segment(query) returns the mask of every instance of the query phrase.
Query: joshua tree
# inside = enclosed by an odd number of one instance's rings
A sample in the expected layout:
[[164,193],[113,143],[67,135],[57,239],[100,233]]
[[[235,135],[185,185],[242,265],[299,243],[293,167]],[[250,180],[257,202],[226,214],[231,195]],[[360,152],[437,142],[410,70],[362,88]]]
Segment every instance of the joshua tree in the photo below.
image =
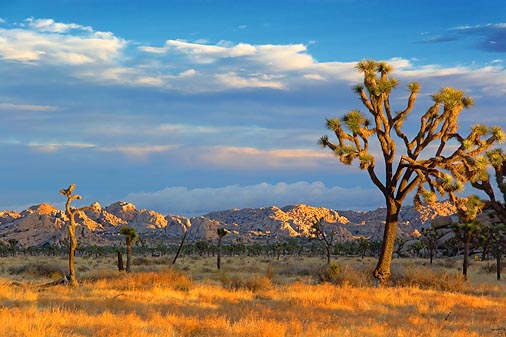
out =
[[434,253],[438,246],[440,237],[435,228],[422,228],[421,233],[421,237],[422,243],[424,243],[428,250],[430,264],[434,263],[433,262]]
[[424,243],[420,241],[418,241],[411,243],[407,248],[410,253],[416,257],[420,257],[420,253],[425,247]]
[[458,199],[457,204],[457,212],[460,222],[451,224],[452,229],[456,235],[464,244],[463,274],[465,279],[467,280],[467,274],[469,263],[470,246],[473,239],[477,237],[481,229],[481,223],[476,218],[477,214],[483,209],[483,202],[476,196],[470,196],[466,198]]
[[129,273],[131,272],[131,264],[132,246],[138,237],[136,230],[132,227],[125,226],[120,228],[120,234],[124,235],[125,237],[127,249],[127,251],[126,272]]
[[332,248],[335,235],[334,230],[328,233],[324,231],[323,224],[323,218],[317,219],[316,216],[310,228],[310,235],[313,237],[318,239],[325,249],[327,261],[327,264],[330,264]]
[[75,184],[71,184],[67,189],[61,189],[59,193],[67,197],[65,208],[66,210],[66,214],[69,219],[69,224],[68,228],[69,236],[69,273],[68,278],[69,284],[73,286],[77,286],[78,282],[76,278],[75,267],[75,253],[77,246],[77,241],[75,229],[76,226],[74,217],[77,212],[85,210],[90,207],[85,207],[77,209],[70,206],[71,202],[74,200],[79,200],[83,198],[77,194],[73,194],[76,186]]
[[[487,152],[485,156],[481,156],[476,158],[469,158],[465,164],[463,174],[469,175],[472,177],[470,181],[473,187],[484,192],[488,196],[490,207],[495,211],[497,216],[502,223],[506,224],[506,155],[502,149],[494,149]],[[492,167],[495,177],[495,183],[500,194],[502,194],[502,197],[498,198],[491,182],[491,178],[487,168]]]
[[[496,248],[497,269],[497,278],[500,279],[500,262],[502,254],[502,244],[504,246],[506,217],[506,154],[500,147],[487,152],[485,156],[469,159],[464,167],[464,173],[472,176],[471,183],[473,187],[484,192],[488,198],[487,204],[494,210],[499,222],[493,225],[488,229],[490,238],[491,238]],[[487,170],[491,167],[495,176],[493,179]],[[490,180],[495,180],[496,189],[494,189],[493,184]],[[500,197],[496,196],[496,192],[499,192]]]
[[172,264],[175,264],[177,259],[178,258],[180,254],[186,238],[188,232],[188,228],[187,225],[181,222],[180,222],[183,232],[182,238],[179,246],[175,256],[172,262]]
[[[463,109],[471,106],[473,101],[461,91],[447,87],[432,95],[433,104],[420,118],[420,125],[415,135],[411,137],[403,130],[404,122],[413,109],[420,87],[419,83],[409,83],[408,88],[410,94],[405,108],[394,113],[390,104],[390,93],[398,84],[397,80],[389,76],[393,69],[388,63],[365,60],[358,63],[356,67],[364,76],[363,85],[357,85],[354,89],[372,118],[372,123],[360,110],[353,110],[340,119],[327,119],[327,128],[334,132],[337,138],[337,143],[331,142],[328,136],[323,136],[319,141],[322,146],[331,149],[343,164],[351,165],[354,160],[358,160],[360,169],[367,171],[371,180],[384,196],[387,210],[381,254],[373,275],[379,283],[389,278],[400,209],[408,194],[416,189],[415,205],[420,205],[422,200],[428,203],[436,201],[436,191],[442,196],[446,193],[458,190],[466,181],[466,176],[460,175],[456,180],[453,171],[459,169],[466,158],[471,158],[489,149],[493,143],[504,139],[504,134],[499,127],[489,128],[482,125],[474,126],[466,138],[458,133],[458,118]],[[378,150],[383,163],[378,166],[385,170],[382,175],[378,175],[375,154]],[[380,148],[370,148],[369,141],[374,134]],[[398,144],[403,147],[402,152],[397,151]],[[432,157],[428,156],[432,149]]]
[[363,260],[366,254],[370,247],[370,242],[368,238],[363,237],[359,237],[356,241],[357,243],[359,252],[362,260]]
[[230,231],[224,228],[218,228],[217,230],[218,238],[217,257],[217,269],[220,269],[221,267],[221,252],[222,240]]
[[[496,272],[497,280],[501,280],[501,263],[504,247],[506,244],[506,225],[503,223],[489,223],[483,225],[480,235],[481,237],[482,254],[482,258],[487,253],[493,253],[495,257],[496,261]],[[494,218],[493,214],[489,213],[491,220]]]

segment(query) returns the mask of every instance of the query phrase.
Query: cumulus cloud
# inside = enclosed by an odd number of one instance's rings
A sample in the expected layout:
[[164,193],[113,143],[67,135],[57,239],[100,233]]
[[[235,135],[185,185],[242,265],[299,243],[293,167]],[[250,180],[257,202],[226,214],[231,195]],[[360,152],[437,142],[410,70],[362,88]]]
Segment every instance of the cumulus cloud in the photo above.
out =
[[92,32],[94,30],[88,26],[83,26],[78,24],[72,23],[69,24],[56,22],[52,19],[39,19],[29,18],[26,20],[28,27],[29,27],[42,32],[61,33],[65,33],[71,30],[80,30],[88,32]]
[[[29,18],[22,24],[7,24],[0,29],[0,61],[26,63],[39,66],[49,66],[64,70],[64,73],[77,78],[100,83],[134,87],[155,87],[170,91],[202,93],[258,88],[288,91],[298,90],[317,85],[324,86],[342,84],[350,85],[359,82],[361,77],[354,67],[356,62],[320,62],[313,57],[306,44],[297,43],[287,44],[254,44],[243,42],[233,43],[226,41],[211,42],[200,40],[192,42],[169,38],[162,46],[148,46],[136,41],[130,42],[110,32],[95,31],[92,27],[76,23],[61,23],[49,18],[40,19]],[[490,81],[501,84],[494,92],[506,92],[506,86],[500,81],[504,76],[504,68],[497,65],[452,67],[448,68],[435,65],[417,65],[410,60],[399,58],[386,60],[393,64],[399,78],[422,80],[426,78],[442,77],[446,79],[473,80],[476,85]],[[462,38],[465,34],[487,36],[488,48],[498,51],[506,50],[502,46],[506,29],[504,24],[459,27],[450,33]],[[140,51],[142,58],[136,56]]]
[[285,71],[305,69],[317,63],[307,52],[307,47],[302,44],[278,45],[266,44],[268,45],[253,45],[245,43],[232,44],[221,40],[217,45],[199,43],[195,43],[178,40],[167,40],[163,47],[140,46],[139,50],[148,53],[162,54],[177,53],[185,55],[191,60],[196,63],[206,64],[216,62],[221,59],[228,58],[241,58],[247,61],[254,62],[268,68],[273,71]]
[[229,88],[263,88],[280,89],[284,89],[285,85],[280,81],[273,81],[268,77],[264,75],[256,76],[258,75],[241,76],[234,72],[230,72],[225,74],[217,74],[215,77],[224,87]]
[[286,205],[303,203],[315,206],[326,207],[340,210],[353,209],[362,210],[371,209],[384,206],[381,195],[376,189],[352,188],[348,189],[337,186],[328,187],[320,181],[312,182],[301,181],[294,183],[285,183],[281,182],[276,184],[262,183],[248,186],[232,185],[214,188],[204,188],[168,187],[160,191],[132,193],[124,198],[142,208],[154,209],[165,214],[178,214],[190,216],[201,215],[212,211],[236,208],[250,208],[276,206],[282,207]]
[[[93,31],[91,27],[87,27],[76,24],[57,23],[50,19],[27,19],[28,27],[0,28],[0,58],[5,60],[23,62],[65,65],[98,64],[110,63],[119,55],[127,43],[124,39],[119,38],[108,32]],[[74,34],[72,30],[78,30],[79,34]]]

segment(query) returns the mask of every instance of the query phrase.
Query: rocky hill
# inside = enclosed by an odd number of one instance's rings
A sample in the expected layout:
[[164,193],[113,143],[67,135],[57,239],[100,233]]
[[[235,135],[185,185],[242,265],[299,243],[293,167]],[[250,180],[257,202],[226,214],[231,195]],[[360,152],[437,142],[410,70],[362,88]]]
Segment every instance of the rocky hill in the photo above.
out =
[[[134,227],[141,237],[152,242],[177,242],[181,237],[184,230],[188,230],[188,240],[214,240],[216,236],[216,229],[222,227],[228,229],[231,233],[225,240],[246,242],[284,239],[290,237],[307,237],[313,221],[322,219],[323,228],[327,231],[332,231],[337,234],[337,240],[344,241],[359,236],[374,238],[381,238],[385,215],[385,208],[367,212],[347,211],[338,211],[301,204],[286,206],[281,208],[274,206],[266,208],[240,209],[212,212],[202,216],[190,218],[176,215],[163,215],[152,210],[138,209],[131,203],[120,201],[105,207],[96,202],[90,205],[89,209],[79,212],[76,216],[77,227],[76,232],[79,244],[83,246],[90,245],[117,245],[123,243],[123,238],[119,233],[119,228],[126,225]],[[14,211],[0,211],[0,244],[15,243],[21,247],[52,245],[65,245],[68,239],[67,228],[68,219],[64,211],[60,210],[49,204],[39,204],[31,207],[19,213]],[[448,215],[455,212],[449,203],[438,203],[436,207],[423,209],[420,212],[409,206],[402,209],[399,230],[399,235],[407,236],[416,229],[428,223],[437,215]]]

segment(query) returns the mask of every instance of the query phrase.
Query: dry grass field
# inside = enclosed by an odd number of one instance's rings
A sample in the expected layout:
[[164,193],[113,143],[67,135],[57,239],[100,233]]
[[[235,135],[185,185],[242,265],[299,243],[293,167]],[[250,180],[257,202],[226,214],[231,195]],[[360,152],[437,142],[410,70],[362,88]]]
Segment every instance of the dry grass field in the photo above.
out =
[[[295,336],[325,337],[338,336],[452,336],[457,337],[488,336],[506,336],[506,282],[495,282],[495,274],[484,273],[484,262],[473,262],[469,281],[465,283],[458,274],[459,261],[439,261],[433,266],[424,266],[425,260],[395,260],[395,277],[392,285],[374,289],[369,275],[375,260],[352,258],[336,258],[331,272],[321,273],[324,260],[313,258],[296,259],[292,257],[278,260],[261,257],[224,257],[222,270],[217,271],[214,258],[181,258],[174,269],[170,267],[170,258],[139,257],[135,259],[131,274],[119,273],[115,267],[115,260],[113,256],[97,259],[77,258],[77,269],[81,284],[76,288],[61,286],[43,288],[39,286],[61,276],[57,270],[66,270],[66,259],[58,257],[13,257],[0,259],[0,336],[60,337],[79,336],[141,337],[162,336],[264,336],[268,337]],[[328,276],[332,282],[320,282]]]

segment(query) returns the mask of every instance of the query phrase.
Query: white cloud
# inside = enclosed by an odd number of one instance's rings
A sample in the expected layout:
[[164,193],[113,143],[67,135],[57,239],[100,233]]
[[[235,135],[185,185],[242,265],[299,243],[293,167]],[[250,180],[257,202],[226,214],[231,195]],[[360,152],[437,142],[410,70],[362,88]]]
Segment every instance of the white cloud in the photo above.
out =
[[[28,28],[0,28],[0,59],[12,61],[60,65],[105,64],[111,63],[116,58],[121,55],[121,51],[128,44],[125,40],[117,37],[108,32],[94,32],[92,28],[76,24],[65,24],[55,22],[51,19],[42,19],[38,20],[28,19]],[[78,34],[73,33],[77,30]]]
[[148,156],[154,153],[159,153],[168,151],[174,149],[178,147],[178,145],[123,145],[121,146],[106,146],[97,148],[99,151],[110,152],[117,152],[121,153],[126,156],[136,159],[147,159]]
[[284,89],[285,85],[281,81],[277,81],[265,80],[260,77],[253,76],[243,77],[234,72],[230,72],[225,74],[217,74],[215,77],[224,87],[229,88],[263,88],[280,89]]
[[219,59],[245,56],[254,54],[256,52],[256,48],[250,44],[240,43],[234,46],[229,47],[225,46],[204,44],[200,43],[194,43],[178,40],[167,40],[164,47],[159,48],[146,46],[139,47],[139,50],[149,53],[158,53],[160,54],[172,52],[177,52],[186,55],[194,62],[204,64],[212,63]]
[[0,111],[8,111],[12,110],[21,111],[56,111],[58,108],[54,106],[42,105],[17,104],[7,103],[0,103]]
[[214,188],[198,188],[190,189],[186,187],[168,187],[159,191],[134,193],[127,195],[125,199],[135,204],[139,207],[156,210],[165,214],[200,215],[217,210],[223,210],[235,208],[246,208],[267,207],[275,205],[281,207],[286,205],[303,203],[315,206],[321,206],[341,210],[352,209],[365,210],[383,206],[383,200],[378,190],[374,189],[352,188],[348,189],[337,186],[328,188],[324,183],[318,181],[312,183],[301,181],[294,183],[281,183],[273,184],[263,183],[247,186],[233,185]]
[[71,30],[80,30],[88,32],[93,32],[92,28],[88,26],[83,26],[78,24],[72,23],[69,24],[56,22],[52,19],[36,19],[30,18],[26,20],[29,27],[42,32],[61,33],[65,33]]
[[231,169],[253,170],[264,169],[306,169],[315,168],[335,163],[335,158],[326,151],[318,151],[318,149],[262,149],[250,147],[218,146],[214,147],[206,147],[205,150],[197,151],[196,157],[207,165]]
[[[139,42],[131,43],[109,32],[94,31],[92,27],[74,23],[62,23],[49,19],[29,19],[21,24],[0,28],[0,61],[18,62],[41,66],[64,67],[66,73],[77,78],[109,85],[114,85],[161,88],[165,90],[196,93],[225,91],[233,89],[263,88],[287,91],[317,85],[355,84],[361,81],[361,76],[354,67],[357,62],[318,62],[311,54],[306,45],[298,43],[277,45],[267,44],[234,43],[223,41],[212,43],[202,40],[191,42],[169,38],[162,46],[147,46]],[[490,65],[480,66],[475,65],[452,67],[444,67],[436,65],[415,65],[415,61],[398,57],[388,60],[396,70],[395,75],[400,79],[420,81],[437,78],[450,86],[468,83],[480,87],[483,92],[488,91],[502,95],[506,92],[505,69],[501,62],[494,62]],[[143,52],[142,58],[134,58],[127,47],[140,44],[137,50]],[[495,90],[489,90],[493,85]]]
[[167,40],[164,47],[139,46],[139,50],[149,53],[161,54],[178,53],[185,55],[191,60],[196,63],[207,64],[215,62],[221,59],[230,58],[242,58],[248,61],[252,61],[269,69],[276,72],[281,71],[287,71],[304,69],[315,64],[315,60],[307,52],[306,46],[302,44],[278,45],[266,44],[268,45],[253,45],[246,43],[240,43],[233,45],[226,41],[222,41],[216,45],[189,42],[178,40]]
[[66,148],[76,148],[80,149],[87,148],[93,148],[97,145],[85,143],[44,143],[30,142],[28,145],[29,147],[38,152],[52,153]]

